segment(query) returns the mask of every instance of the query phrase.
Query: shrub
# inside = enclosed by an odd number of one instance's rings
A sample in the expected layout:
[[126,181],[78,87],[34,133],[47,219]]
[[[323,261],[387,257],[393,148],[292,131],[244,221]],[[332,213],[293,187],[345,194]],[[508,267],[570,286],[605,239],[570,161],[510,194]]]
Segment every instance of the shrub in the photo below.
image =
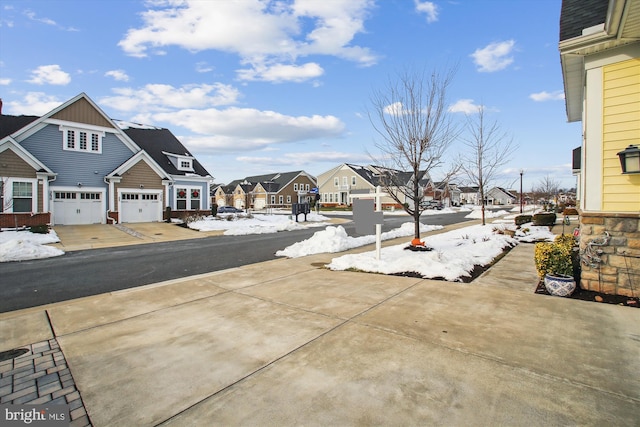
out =
[[542,213],[538,213],[534,215],[532,219],[534,225],[539,226],[551,226],[555,225],[557,218],[555,213],[551,212],[544,212]]
[[48,234],[49,232],[49,225],[38,225],[36,226],[31,226],[29,229],[29,231],[33,233],[44,234]]
[[567,207],[563,210],[563,214],[566,215],[571,215],[573,216],[580,215],[575,207]]
[[560,235],[555,238],[554,242],[540,242],[535,244],[534,255],[535,253],[535,264],[540,278],[542,278],[547,274],[573,276],[573,270],[572,250],[575,243],[573,236],[567,235]]
[[530,215],[520,215],[515,217],[515,223],[518,227],[519,226],[523,224],[528,223],[532,221],[532,216]]

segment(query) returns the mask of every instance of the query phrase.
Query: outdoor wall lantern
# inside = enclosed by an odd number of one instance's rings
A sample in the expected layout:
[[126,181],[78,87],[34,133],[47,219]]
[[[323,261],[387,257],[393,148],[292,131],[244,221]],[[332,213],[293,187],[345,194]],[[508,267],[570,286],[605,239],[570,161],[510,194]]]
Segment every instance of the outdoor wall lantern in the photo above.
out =
[[640,148],[636,145],[629,145],[626,149],[617,153],[620,159],[622,171],[623,174],[627,174],[640,173]]

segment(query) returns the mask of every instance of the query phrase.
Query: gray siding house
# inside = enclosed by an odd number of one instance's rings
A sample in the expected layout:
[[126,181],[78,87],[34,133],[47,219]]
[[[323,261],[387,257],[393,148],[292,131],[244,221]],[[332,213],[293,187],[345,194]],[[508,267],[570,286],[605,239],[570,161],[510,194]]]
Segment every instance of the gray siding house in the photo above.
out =
[[16,116],[0,115],[0,227],[13,227],[49,224],[85,224],[115,222],[140,222],[161,221],[166,207],[179,211],[210,210],[209,191],[211,176],[167,129],[148,128],[137,132],[124,130],[112,120],[86,95],[82,93],[42,116]]

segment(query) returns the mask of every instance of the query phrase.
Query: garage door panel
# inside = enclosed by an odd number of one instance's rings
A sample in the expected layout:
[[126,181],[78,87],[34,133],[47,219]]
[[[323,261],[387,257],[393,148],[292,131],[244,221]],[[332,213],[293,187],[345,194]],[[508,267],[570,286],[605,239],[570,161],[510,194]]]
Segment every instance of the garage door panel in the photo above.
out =
[[121,222],[135,223],[136,222],[151,222],[160,221],[162,218],[161,214],[160,193],[145,193],[123,192],[121,195]]
[[65,225],[73,225],[94,224],[103,222],[103,194],[99,192],[58,191],[54,191],[53,209],[54,217],[54,224]]

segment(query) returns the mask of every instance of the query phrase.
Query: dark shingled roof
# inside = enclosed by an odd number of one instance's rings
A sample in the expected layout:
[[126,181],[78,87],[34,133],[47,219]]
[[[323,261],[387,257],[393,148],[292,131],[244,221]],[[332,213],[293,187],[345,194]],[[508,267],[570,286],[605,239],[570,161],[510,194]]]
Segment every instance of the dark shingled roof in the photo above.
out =
[[19,116],[5,115],[0,115],[0,139],[12,134],[20,129],[21,129],[39,118],[38,116],[27,116],[23,115]]
[[[150,129],[131,128],[123,130],[134,142],[150,155],[159,166],[163,168],[166,173],[173,175],[186,175],[194,172],[187,172],[178,170],[163,152],[179,155],[185,155],[194,157],[175,136],[167,129]],[[195,174],[202,176],[210,175],[198,161],[194,158],[193,163]]]
[[582,30],[605,22],[608,8],[609,0],[563,0],[562,3],[560,19],[560,35],[559,40],[562,41],[577,37],[582,35]]

